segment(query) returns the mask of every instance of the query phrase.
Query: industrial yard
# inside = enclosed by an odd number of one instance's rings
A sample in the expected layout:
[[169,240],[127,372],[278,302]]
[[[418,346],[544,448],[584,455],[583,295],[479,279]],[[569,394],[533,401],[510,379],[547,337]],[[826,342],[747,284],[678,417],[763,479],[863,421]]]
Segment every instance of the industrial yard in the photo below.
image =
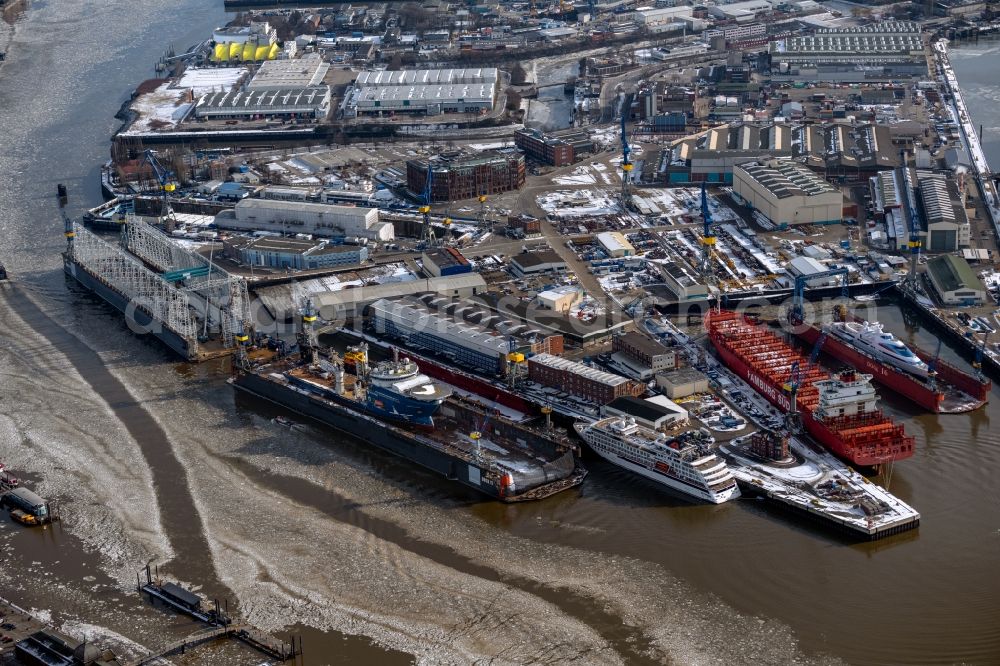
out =
[[[984,604],[957,568],[942,575],[950,589],[911,590],[899,577],[928,578],[921,564],[962,547],[977,581],[989,580],[984,525],[947,507],[988,497],[995,464],[986,425],[1000,360],[1000,184],[986,158],[992,144],[970,108],[978,96],[959,85],[960,45],[1000,30],[994,3],[950,2],[863,6],[831,0],[644,7],[634,3],[366,4],[311,7],[291,1],[225,0],[203,8],[182,0],[191,25],[164,25],[148,7],[128,8],[165,43],[122,25],[153,72],[88,65],[87,83],[119,107],[112,143],[76,151],[77,131],[64,129],[55,149],[19,116],[7,124],[47,160],[48,178],[0,189],[0,223],[18,243],[45,243],[23,254],[1,242],[0,307],[9,326],[0,355],[11,372],[0,410],[0,543],[16,557],[0,576],[0,662],[52,664],[239,663],[266,658],[276,663],[820,663],[993,662],[974,640],[990,628],[959,610]],[[803,594],[890,620],[866,626],[802,604]],[[787,585],[732,564],[733,547],[753,562],[777,562]],[[934,626],[965,654],[912,636]],[[0,88],[42,60],[0,68]],[[892,590],[897,606],[870,592],[871,579]],[[820,584],[798,579],[818,565],[830,573]],[[61,154],[85,159],[87,184]],[[12,149],[10,174],[31,172]],[[105,127],[114,108],[79,127]],[[39,39],[64,49],[45,28]]]

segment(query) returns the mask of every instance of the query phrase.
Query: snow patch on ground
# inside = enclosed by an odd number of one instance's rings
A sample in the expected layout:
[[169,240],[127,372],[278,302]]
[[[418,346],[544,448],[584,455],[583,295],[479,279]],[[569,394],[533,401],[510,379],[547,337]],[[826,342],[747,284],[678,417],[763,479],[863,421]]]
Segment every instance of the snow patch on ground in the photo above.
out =
[[193,107],[193,103],[185,101],[188,89],[171,87],[172,83],[165,83],[153,91],[138,97],[132,102],[130,109],[138,115],[129,129],[133,132],[159,130],[176,127]]
[[561,190],[541,195],[537,198],[538,205],[548,213],[560,218],[605,215],[619,213],[619,205],[613,196],[604,190],[585,190],[569,191]]

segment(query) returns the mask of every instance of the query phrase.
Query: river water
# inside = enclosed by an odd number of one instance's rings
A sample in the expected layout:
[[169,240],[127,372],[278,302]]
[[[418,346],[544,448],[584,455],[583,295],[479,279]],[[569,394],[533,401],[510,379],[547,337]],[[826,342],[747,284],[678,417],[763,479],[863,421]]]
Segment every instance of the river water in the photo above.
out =
[[994,37],[972,41],[954,42],[950,48],[950,58],[964,94],[964,98],[977,129],[982,125],[981,142],[987,159],[993,171],[1000,170],[1000,82],[998,82],[997,72],[1000,65],[1000,38]]
[[[61,272],[61,226],[53,197],[57,181],[68,183],[75,214],[99,200],[98,166],[106,157],[116,109],[168,43],[183,49],[226,20],[217,2],[182,0],[173,3],[48,0],[34,3],[19,26],[9,60],[0,71],[0,254],[15,279],[0,292],[0,458],[58,503],[65,522],[54,529],[26,530],[0,520],[0,595],[46,613],[67,629],[156,647],[195,628],[140,603],[133,591],[135,572],[150,561],[213,597],[227,598],[249,621],[275,632],[291,627],[305,634],[306,663],[466,663],[493,656],[497,663],[578,661],[582,663],[771,664],[801,663],[920,664],[1000,662],[1000,443],[988,426],[1000,413],[1000,400],[972,415],[935,417],[910,413],[900,401],[884,400],[919,442],[916,457],[894,467],[890,489],[923,512],[920,531],[873,544],[852,545],[746,499],[718,507],[686,505],[597,460],[583,488],[541,502],[510,506],[490,502],[329,431],[304,425],[289,429],[271,423],[277,412],[257,401],[233,397],[222,363],[192,366],[175,362],[159,345],[133,337],[107,307],[68,285]],[[200,648],[185,663],[254,663],[246,650],[226,645]],[[897,310],[885,307],[880,317],[894,330],[931,347],[932,335],[905,329]]]

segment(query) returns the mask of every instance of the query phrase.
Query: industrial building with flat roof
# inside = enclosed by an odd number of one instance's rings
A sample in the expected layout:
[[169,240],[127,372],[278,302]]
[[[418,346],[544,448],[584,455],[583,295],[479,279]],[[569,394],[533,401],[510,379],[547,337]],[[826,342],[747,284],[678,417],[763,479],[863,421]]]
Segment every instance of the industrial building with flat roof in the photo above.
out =
[[622,335],[614,336],[612,346],[613,351],[623,353],[655,372],[674,368],[677,364],[677,355],[675,350],[666,347],[650,337],[636,331],[630,331]]
[[636,9],[632,14],[632,18],[636,25],[649,28],[665,24],[673,23],[680,18],[690,18],[692,15],[693,8],[685,5],[670,7],[641,7]]
[[257,296],[269,314],[277,320],[288,320],[300,311],[302,290],[307,290],[322,319],[329,321],[347,321],[361,316],[365,308],[373,302],[386,298],[391,299],[414,295],[440,295],[452,298],[468,298],[487,291],[486,283],[478,273],[471,273],[435,278],[387,282],[380,284],[365,284],[347,289],[316,288],[316,281],[302,281],[294,288],[287,284],[255,288]]
[[971,242],[971,226],[965,208],[964,192],[955,181],[940,173],[908,168],[901,168],[892,171],[882,172],[870,180],[872,200],[877,220],[885,223],[889,242],[895,249],[903,250],[908,247],[910,234],[915,231],[920,238],[924,250],[932,252],[948,252],[969,246]]
[[520,149],[525,152],[527,156],[543,163],[558,167],[572,164],[575,157],[575,150],[571,143],[555,137],[548,135],[537,129],[525,129],[515,130],[514,137],[515,145]]
[[624,396],[614,400],[601,408],[602,416],[624,416],[634,418],[639,425],[654,430],[663,430],[677,423],[688,420],[688,411],[662,395],[646,399],[631,396]]
[[467,258],[456,248],[435,248],[423,251],[421,259],[425,273],[437,277],[471,272],[471,265]]
[[596,239],[598,243],[607,254],[610,257],[616,258],[635,255],[635,249],[632,245],[621,232],[602,232],[597,234]]
[[377,334],[403,340],[408,347],[425,350],[446,357],[455,363],[485,374],[501,374],[510,345],[505,336],[489,332],[477,326],[457,322],[429,311],[422,304],[404,300],[393,301],[382,299],[371,304],[369,311],[370,320]]
[[763,160],[759,162],[739,164],[734,167],[733,192],[742,200],[780,227],[789,225],[838,223],[842,221],[843,209],[843,196],[839,190],[807,168],[788,160]]
[[326,237],[339,237],[352,236],[380,241],[388,241],[394,239],[394,228],[390,222],[380,222],[378,209],[292,201],[280,201],[248,198],[238,202],[234,209],[220,212],[215,218],[215,223],[219,228],[249,232],[260,231],[274,232],[287,235],[304,234]]
[[869,175],[899,166],[898,146],[893,143],[890,129],[886,126],[869,123],[832,122],[820,124],[805,124],[782,122],[764,123],[732,123],[718,126],[674,141],[663,153],[659,161],[647,160],[650,169],[657,167],[657,173],[643,174],[644,179],[670,183],[709,182],[732,183],[733,167],[738,164],[765,158],[793,158],[829,177]]
[[330,67],[318,54],[310,54],[298,59],[274,60],[263,62],[248,84],[249,89],[280,89],[307,88],[321,85]]
[[960,257],[948,254],[932,258],[927,265],[927,274],[936,293],[945,305],[980,305],[987,301],[987,292],[982,282],[966,260]]
[[813,80],[864,83],[883,81],[897,82],[913,77],[925,77],[928,71],[919,23],[905,21],[883,21],[860,27],[840,28],[820,28],[812,35],[791,37],[772,43],[770,56],[773,64],[771,72],[771,81],[790,81]]
[[213,119],[302,118],[323,119],[330,113],[331,91],[329,86],[310,86],[293,88],[237,90],[225,92],[214,92],[204,95],[198,99],[194,111],[196,118]]
[[383,299],[373,302],[369,308],[369,317],[376,333],[404,341],[407,346],[428,351],[447,358],[453,362],[484,374],[501,374],[505,366],[507,353],[515,350],[523,353],[550,352],[562,353],[563,347],[562,336],[553,336],[533,327],[502,318],[472,302],[428,294],[421,298]]
[[351,117],[359,115],[381,115],[387,113],[423,113],[429,115],[444,113],[483,113],[492,111],[495,103],[500,72],[495,68],[476,68],[472,69],[446,69],[361,72],[346,95],[343,109],[346,116]]
[[555,252],[550,249],[537,252],[524,252],[514,255],[510,259],[510,268],[515,277],[522,278],[528,275],[533,275],[551,272],[563,271],[567,269],[567,263]]
[[641,395],[645,390],[645,386],[621,376],[595,369],[578,362],[543,353],[528,358],[529,378],[537,383],[558,388],[562,391],[588,400],[597,404],[604,405],[620,397]]
[[708,289],[706,285],[695,278],[678,262],[669,261],[659,264],[661,274],[664,279],[664,283],[680,302],[705,298],[708,294]]
[[862,27],[818,29],[813,35],[791,37],[774,43],[772,47],[772,59],[794,64],[882,64],[894,61],[905,62],[917,57],[923,57],[924,50],[920,25],[915,22],[888,21]]
[[709,388],[708,378],[705,374],[693,367],[682,367],[661,372],[656,374],[657,387],[669,398],[674,399],[686,397],[694,394],[707,392]]
[[244,264],[252,266],[265,266],[271,268],[305,270],[358,265],[368,260],[368,248],[362,245],[337,245],[324,241],[317,241],[289,238],[265,237],[231,237],[223,241],[224,251],[226,255]]
[[419,194],[425,191],[428,176],[428,169],[432,169],[431,202],[447,202],[473,198],[483,195],[490,195],[519,189],[525,183],[525,161],[523,153],[515,149],[489,151],[475,155],[449,154],[439,156],[426,160],[407,160],[407,186],[411,193]]

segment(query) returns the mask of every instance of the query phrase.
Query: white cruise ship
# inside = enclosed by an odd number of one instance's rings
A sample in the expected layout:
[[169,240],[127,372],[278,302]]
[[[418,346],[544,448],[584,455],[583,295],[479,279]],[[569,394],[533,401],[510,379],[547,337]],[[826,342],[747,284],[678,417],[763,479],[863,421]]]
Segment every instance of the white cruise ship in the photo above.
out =
[[893,334],[885,332],[879,322],[866,323],[852,322],[836,322],[831,325],[831,331],[848,344],[874,357],[899,369],[922,378],[928,377],[928,365],[915,354],[902,342],[895,338]]
[[690,435],[673,438],[640,426],[633,419],[614,416],[590,424],[578,423],[573,426],[592,449],[611,463],[655,481],[681,493],[705,501],[718,504],[740,496],[735,478],[723,460],[703,446],[692,441]]

